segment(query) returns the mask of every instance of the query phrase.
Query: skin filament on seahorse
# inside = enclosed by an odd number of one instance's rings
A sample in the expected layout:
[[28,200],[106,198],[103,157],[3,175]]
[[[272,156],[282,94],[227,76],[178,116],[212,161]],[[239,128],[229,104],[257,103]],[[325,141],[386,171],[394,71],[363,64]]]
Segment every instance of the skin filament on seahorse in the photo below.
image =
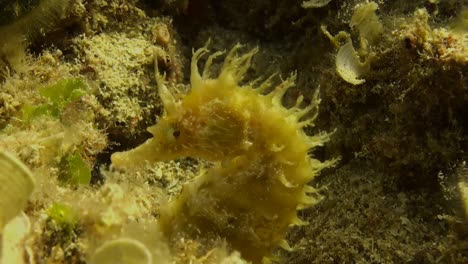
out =
[[151,139],[136,148],[126,152],[116,153],[111,156],[113,168],[130,168],[152,162],[192,157],[206,160],[216,164],[185,185],[180,195],[161,210],[158,225],[167,238],[172,239],[179,236],[198,237],[216,237],[224,239],[232,249],[239,251],[244,258],[255,263],[261,263],[264,258],[271,256],[277,247],[290,248],[284,239],[289,226],[306,224],[297,215],[297,211],[315,205],[320,198],[317,190],[307,184],[323,169],[333,165],[336,160],[322,162],[309,156],[310,151],[329,140],[331,133],[322,133],[311,136],[306,135],[303,128],[313,124],[318,112],[319,99],[316,91],[310,105],[302,108],[303,96],[299,97],[293,107],[287,108],[282,105],[283,94],[295,84],[296,73],[274,86],[273,76],[260,81],[254,81],[243,85],[239,84],[251,64],[252,57],[258,52],[257,48],[243,54],[238,53],[241,45],[237,44],[226,56],[220,73],[215,79],[210,67],[216,57],[221,56],[222,52],[213,53],[207,59],[201,74],[198,67],[199,58],[208,53],[206,46],[194,52],[191,64],[191,90],[183,95],[167,86],[163,76],[156,71],[159,92],[165,111],[158,123],[147,130],[154,135]]

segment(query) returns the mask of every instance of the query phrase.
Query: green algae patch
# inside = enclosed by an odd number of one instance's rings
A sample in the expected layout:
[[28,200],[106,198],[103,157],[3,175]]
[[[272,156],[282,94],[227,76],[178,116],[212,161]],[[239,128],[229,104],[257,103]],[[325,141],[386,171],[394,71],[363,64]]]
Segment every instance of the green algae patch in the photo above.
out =
[[82,96],[88,93],[88,87],[82,79],[78,78],[61,79],[54,84],[39,88],[39,94],[47,99],[47,102],[39,105],[24,105],[22,111],[22,120],[28,123],[35,118],[45,115],[55,117],[59,117],[61,113],[65,108],[68,105]]
[[76,212],[69,206],[65,204],[61,203],[54,203],[47,211],[48,218],[54,221],[57,225],[64,226],[68,226],[72,227],[76,224],[78,220],[78,216]]
[[79,215],[77,211],[69,205],[64,203],[54,202],[46,211],[47,217],[46,225],[50,233],[51,237],[55,237],[55,239],[59,244],[66,245],[73,243],[77,236],[77,231],[79,228]]
[[21,118],[24,122],[28,123],[37,118],[41,116],[51,116],[51,108],[49,105],[45,104],[38,105],[36,106],[27,104],[23,106],[21,115],[23,116]]
[[78,152],[74,152],[74,153],[64,156],[60,164],[61,169],[61,173],[59,179],[62,183],[74,185],[74,186],[79,185],[86,185],[90,184],[91,178],[91,168],[81,156]]
[[60,111],[67,105],[71,102],[79,98],[87,93],[87,86],[82,79],[78,78],[72,78],[70,79],[63,79],[52,85],[43,87],[39,89],[39,93],[44,97],[48,98],[53,107]]

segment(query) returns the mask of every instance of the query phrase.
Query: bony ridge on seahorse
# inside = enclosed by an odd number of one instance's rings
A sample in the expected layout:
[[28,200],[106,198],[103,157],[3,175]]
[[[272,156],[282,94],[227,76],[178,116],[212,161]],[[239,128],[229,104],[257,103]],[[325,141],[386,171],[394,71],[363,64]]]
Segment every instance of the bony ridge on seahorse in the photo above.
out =
[[181,234],[192,237],[215,236],[225,239],[232,248],[239,251],[245,259],[258,263],[272,255],[273,250],[279,246],[285,248],[289,247],[284,239],[289,226],[306,224],[297,217],[297,211],[315,205],[320,198],[316,189],[307,185],[321,169],[332,166],[336,160],[322,162],[309,156],[310,150],[328,141],[331,133],[322,133],[309,137],[302,128],[312,124],[317,115],[319,100],[317,91],[309,106],[302,108],[303,96],[299,97],[294,107],[286,108],[282,105],[282,97],[289,88],[293,86],[296,78],[295,74],[273,86],[273,75],[262,81],[256,81],[243,85],[239,84],[250,65],[253,55],[257,53],[257,48],[239,55],[240,44],[236,44],[227,55],[219,76],[214,78],[210,69],[213,59],[223,54],[219,51],[208,57],[200,75],[198,67],[198,60],[208,52],[206,45],[193,53],[191,65],[190,91],[183,96],[167,88],[163,77],[156,71],[157,84],[165,112],[157,124],[148,129],[154,137],[131,151],[113,154],[111,158],[114,168],[129,168],[151,162],[189,157],[202,158],[216,164],[184,186],[182,193],[162,210],[158,224],[166,237],[173,238]]

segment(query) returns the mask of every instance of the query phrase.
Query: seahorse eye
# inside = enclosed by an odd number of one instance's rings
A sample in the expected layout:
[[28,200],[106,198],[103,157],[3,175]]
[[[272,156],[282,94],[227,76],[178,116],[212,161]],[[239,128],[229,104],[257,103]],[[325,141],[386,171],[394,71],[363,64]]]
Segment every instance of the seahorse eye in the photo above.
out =
[[174,130],[172,134],[174,138],[176,138],[177,139],[180,135],[180,130]]

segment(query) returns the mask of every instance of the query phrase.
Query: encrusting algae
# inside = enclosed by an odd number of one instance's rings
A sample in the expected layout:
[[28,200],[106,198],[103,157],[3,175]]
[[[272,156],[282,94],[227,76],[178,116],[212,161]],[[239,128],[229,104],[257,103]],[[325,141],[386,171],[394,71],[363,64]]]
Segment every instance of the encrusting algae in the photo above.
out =
[[279,246],[288,249],[288,245],[284,239],[289,226],[305,224],[297,216],[297,211],[315,205],[320,197],[316,189],[308,185],[321,169],[334,165],[335,160],[322,162],[309,156],[310,150],[328,141],[331,133],[308,136],[302,128],[313,124],[320,101],[316,92],[311,104],[302,109],[303,96],[298,98],[295,106],[286,109],[282,104],[282,98],[286,91],[294,85],[295,73],[274,87],[271,76],[262,82],[256,81],[243,85],[239,83],[250,66],[252,58],[259,49],[254,49],[244,54],[237,53],[242,46],[238,44],[227,55],[218,78],[212,78],[210,68],[212,61],[223,53],[217,52],[208,57],[201,75],[197,63],[202,56],[208,53],[206,46],[194,52],[191,64],[191,90],[183,96],[177,91],[171,92],[164,82],[164,77],[156,73],[159,93],[164,105],[165,113],[157,124],[148,129],[154,137],[135,149],[112,155],[113,168],[124,169],[143,165],[147,162],[165,161],[187,157],[200,158],[216,164],[185,185],[180,196],[162,209],[158,224],[161,230],[169,240],[182,236],[211,238],[218,237],[225,239],[230,246],[241,253],[243,258],[258,263],[266,257],[271,257],[274,249]]

